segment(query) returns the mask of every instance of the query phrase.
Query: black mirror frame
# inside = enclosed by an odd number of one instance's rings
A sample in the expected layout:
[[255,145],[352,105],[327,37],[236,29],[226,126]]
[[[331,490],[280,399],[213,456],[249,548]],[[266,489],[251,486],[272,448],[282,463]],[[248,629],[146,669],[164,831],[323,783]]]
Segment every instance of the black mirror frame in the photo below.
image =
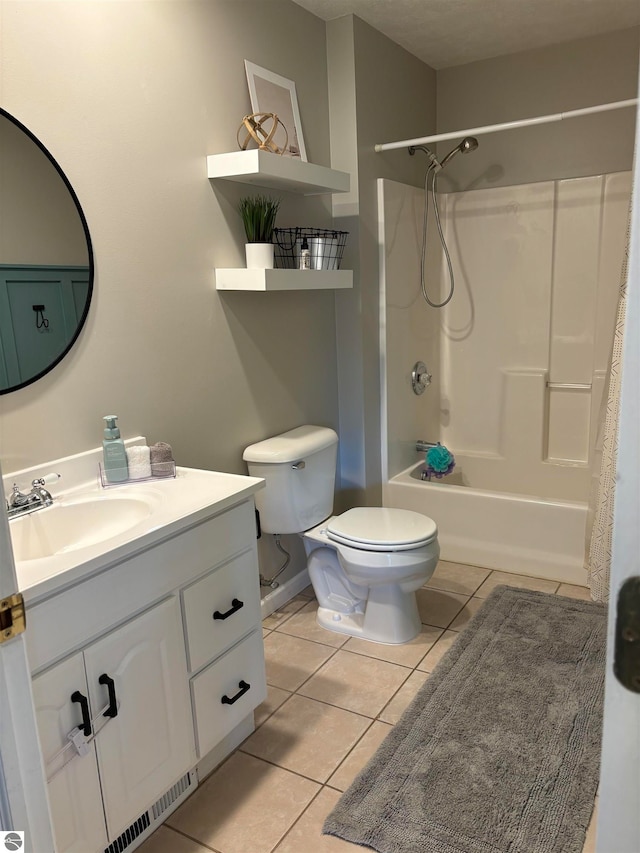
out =
[[93,294],[94,278],[94,256],[92,243],[87,221],[77,196],[69,180],[56,160],[44,145],[28,128],[12,115],[0,107],[0,116],[9,120],[23,132],[42,152],[54,167],[70,194],[80,219],[86,240],[89,264],[89,279],[87,297],[81,318],[73,335],[65,349],[43,370],[21,383],[5,389],[0,388],[0,395],[2,395],[24,388],[40,379],[56,367],[69,352],[78,338],[86,322]]

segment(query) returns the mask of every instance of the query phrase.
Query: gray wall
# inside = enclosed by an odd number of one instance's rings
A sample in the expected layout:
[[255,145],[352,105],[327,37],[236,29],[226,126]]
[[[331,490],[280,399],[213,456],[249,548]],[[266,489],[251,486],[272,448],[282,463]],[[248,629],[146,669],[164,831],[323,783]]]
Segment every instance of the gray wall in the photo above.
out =
[[[550,114],[633,98],[637,95],[640,30],[634,28],[438,71],[438,133]],[[457,157],[442,174],[441,189],[496,186],[624,171],[631,168],[633,156],[635,109],[624,109],[560,122],[479,136],[480,147],[472,154]],[[439,143],[438,152],[442,157],[454,144]]]
[[384,177],[408,183],[421,184],[424,164],[403,151],[375,154],[375,143],[406,138],[435,130],[436,72],[355,16],[347,16],[327,23],[332,158],[336,167],[350,169],[358,178],[350,196],[335,196],[333,200],[334,217],[350,232],[347,265],[355,270],[353,292],[337,293],[338,349],[342,488],[342,504],[356,503],[376,504],[381,502],[380,377],[379,344],[379,280],[377,178]]
[[[13,3],[1,2],[0,70],[2,106],[38,136],[59,162],[78,194],[93,238],[96,267],[95,295],[85,330],[69,356],[47,376],[28,388],[0,397],[0,455],[5,472],[100,445],[104,413],[117,412],[124,437],[140,434],[172,443],[179,464],[244,473],[241,455],[246,444],[305,422],[338,426],[334,295],[330,292],[216,293],[213,268],[244,265],[243,231],[235,204],[247,190],[230,183],[210,183],[206,175],[206,154],[237,150],[236,132],[243,115],[251,111],[243,59],[247,59],[295,81],[309,161],[330,166],[325,23],[287,0],[115,3],[110,1]],[[278,225],[323,224],[331,219],[330,197],[306,199],[286,194]]]

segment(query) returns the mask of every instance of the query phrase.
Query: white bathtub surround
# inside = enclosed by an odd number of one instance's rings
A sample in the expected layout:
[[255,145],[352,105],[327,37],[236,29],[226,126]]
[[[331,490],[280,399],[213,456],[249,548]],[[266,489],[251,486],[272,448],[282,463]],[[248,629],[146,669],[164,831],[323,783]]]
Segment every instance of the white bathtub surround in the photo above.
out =
[[[603,176],[442,194],[440,207],[456,280],[455,298],[441,311],[429,308],[420,296],[419,275],[423,190],[387,181],[379,181],[380,239],[384,259],[382,288],[383,458],[390,482],[384,490],[384,504],[420,510],[438,522],[443,558],[585,584],[584,534],[592,455],[614,326],[630,191],[629,172]],[[415,451],[415,440],[440,441],[453,451],[458,466],[454,476],[429,486],[409,476],[420,457]],[[429,242],[427,260],[427,288],[432,299],[441,300],[448,282],[438,241]],[[417,358],[425,362],[435,381],[419,398],[410,391],[410,371]]]

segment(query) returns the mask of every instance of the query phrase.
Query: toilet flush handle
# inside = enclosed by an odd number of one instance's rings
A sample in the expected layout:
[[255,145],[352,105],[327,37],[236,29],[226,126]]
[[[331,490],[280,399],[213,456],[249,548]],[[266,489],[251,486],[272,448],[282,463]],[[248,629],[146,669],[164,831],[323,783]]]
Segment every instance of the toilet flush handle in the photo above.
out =
[[291,465],[293,470],[301,470],[305,468],[306,464],[304,460],[301,460]]

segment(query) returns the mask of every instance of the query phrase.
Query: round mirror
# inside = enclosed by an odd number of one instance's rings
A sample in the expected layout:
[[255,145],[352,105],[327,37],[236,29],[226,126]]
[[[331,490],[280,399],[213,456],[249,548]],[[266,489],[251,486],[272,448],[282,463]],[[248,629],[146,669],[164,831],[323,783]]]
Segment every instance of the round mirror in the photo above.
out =
[[0,108],[0,395],[20,388],[42,377],[62,359],[76,340],[87,316],[93,287],[94,270],[92,246],[86,220],[74,190],[55,159],[31,132],[7,112]]

